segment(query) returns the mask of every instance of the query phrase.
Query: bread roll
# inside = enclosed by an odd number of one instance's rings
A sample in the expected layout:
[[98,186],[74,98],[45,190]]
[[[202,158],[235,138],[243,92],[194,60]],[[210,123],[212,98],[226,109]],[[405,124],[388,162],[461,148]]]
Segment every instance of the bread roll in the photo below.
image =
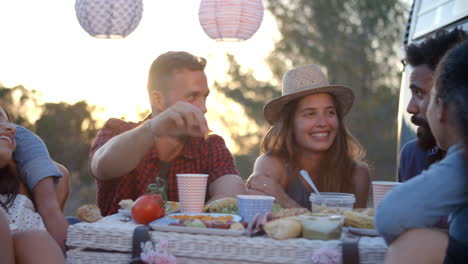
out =
[[132,206],[133,208],[134,202],[132,199],[124,199],[119,202],[119,206],[123,209],[127,210],[131,210]]
[[98,207],[94,204],[86,204],[88,205],[84,205],[77,209],[77,216],[81,221],[88,222],[94,222],[98,221],[103,218]]
[[276,219],[268,222],[264,225],[263,224],[263,229],[267,234],[270,238],[281,240],[286,239],[295,238],[301,236],[302,230],[302,224],[300,218],[296,216],[291,216],[293,217],[288,217]]

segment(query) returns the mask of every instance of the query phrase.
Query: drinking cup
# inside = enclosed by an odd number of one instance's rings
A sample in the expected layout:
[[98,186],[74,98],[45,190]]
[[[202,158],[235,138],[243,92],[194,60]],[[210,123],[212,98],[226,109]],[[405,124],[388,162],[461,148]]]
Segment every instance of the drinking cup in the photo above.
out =
[[180,209],[182,213],[201,213],[204,207],[208,174],[176,174],[177,178],[178,188],[178,192],[180,205]]
[[271,196],[261,195],[237,195],[238,208],[238,212],[244,221],[250,222],[254,218],[256,214],[260,213],[261,214],[267,213],[272,211],[273,207],[273,203],[275,198]]
[[386,194],[388,192],[394,188],[395,187],[401,184],[402,183],[397,182],[385,181],[372,181],[373,199],[374,208],[377,208],[379,204],[383,198]]

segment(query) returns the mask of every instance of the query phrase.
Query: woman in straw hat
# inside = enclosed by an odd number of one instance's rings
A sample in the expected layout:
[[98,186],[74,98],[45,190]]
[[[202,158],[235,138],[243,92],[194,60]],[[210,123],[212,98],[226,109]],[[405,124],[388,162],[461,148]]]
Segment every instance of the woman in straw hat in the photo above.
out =
[[343,121],[343,117],[348,113],[352,106],[354,99],[354,94],[350,88],[338,85],[330,85],[326,76],[317,65],[307,65],[289,70],[283,78],[282,96],[272,100],[264,106],[264,115],[266,119],[272,126],[262,140],[261,149],[262,155],[256,159],[253,172],[247,182],[247,187],[252,194],[259,193],[274,196],[281,206],[286,208],[305,207],[311,209],[309,198],[312,189],[299,175],[299,171],[304,169],[308,172],[320,192],[342,192],[355,194],[356,198],[355,208],[366,207],[370,181],[368,166],[362,160],[365,155],[365,151],[359,143],[348,131]]

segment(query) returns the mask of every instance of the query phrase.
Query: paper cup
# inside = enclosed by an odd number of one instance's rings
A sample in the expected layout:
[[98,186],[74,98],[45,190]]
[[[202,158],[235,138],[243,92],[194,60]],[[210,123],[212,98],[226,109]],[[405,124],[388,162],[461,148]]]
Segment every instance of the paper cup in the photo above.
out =
[[176,174],[177,178],[180,207],[182,213],[201,213],[203,209],[205,201],[206,189],[208,174]]
[[401,184],[402,183],[397,182],[383,181],[374,181],[372,182],[373,196],[373,200],[374,208],[377,208],[380,202],[383,198],[387,192],[388,192],[395,187]]
[[244,222],[245,221],[250,222],[254,218],[256,214],[260,213],[261,214],[267,213],[272,211],[273,207],[273,203],[275,198],[271,196],[255,195],[237,195],[238,208],[238,212]]

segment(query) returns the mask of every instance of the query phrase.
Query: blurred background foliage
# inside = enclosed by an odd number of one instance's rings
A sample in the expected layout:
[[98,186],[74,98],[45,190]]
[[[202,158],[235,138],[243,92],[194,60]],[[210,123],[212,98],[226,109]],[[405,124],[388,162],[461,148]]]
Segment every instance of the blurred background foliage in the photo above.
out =
[[[263,105],[271,99],[281,94],[281,79],[284,72],[293,67],[308,64],[319,64],[327,74],[331,83],[351,86],[357,97],[352,111],[347,118],[348,127],[367,150],[367,160],[373,170],[373,179],[386,180],[394,180],[396,172],[396,125],[399,84],[400,80],[398,51],[401,47],[402,32],[405,26],[405,15],[409,9],[401,0],[271,0],[265,2],[267,8],[276,18],[281,36],[267,60],[268,64],[273,75],[272,79],[266,82],[255,80],[252,69],[248,69],[238,64],[233,56],[227,55],[230,66],[228,70],[229,81],[222,83],[215,83],[213,88],[235,102],[242,106],[250,122],[244,125],[256,124],[257,129],[253,132],[241,134],[231,130],[231,136],[241,150],[235,153],[236,164],[241,174],[245,179],[250,175],[254,161],[259,153],[259,142],[269,127],[263,117]],[[72,104],[66,103],[39,103],[40,96],[33,90],[28,90],[22,86],[4,87],[0,82],[0,103],[10,111],[15,122],[28,128],[39,135],[45,142],[53,159],[67,167],[71,175],[71,193],[65,214],[74,215],[78,207],[85,203],[95,203],[96,193],[94,180],[88,175],[88,151],[99,128],[98,121],[92,116],[97,108],[83,101]],[[221,120],[227,128],[235,117],[234,112],[231,116],[220,116]]]
[[[302,65],[311,64],[319,64],[327,74],[331,83],[345,85],[352,88],[356,96],[356,101],[350,114],[347,118],[347,124],[351,131],[367,150],[367,160],[373,171],[373,178],[383,180],[394,180],[396,172],[396,127],[400,78],[398,53],[401,48],[402,33],[405,25],[405,15],[408,8],[404,3],[398,0],[383,0],[379,1],[367,0],[273,0],[267,2],[267,8],[275,16],[282,38],[275,44],[275,48],[267,60],[274,77],[270,83],[257,82],[252,76],[251,71],[242,68],[232,56],[228,56],[231,65],[229,71],[231,81],[227,83],[216,83],[215,88],[233,100],[244,106],[251,121],[256,123],[261,129],[254,135],[247,135],[258,137],[259,143],[269,126],[263,118],[263,107],[264,103],[280,95],[282,75],[289,69]],[[255,158],[260,154],[258,145],[243,146],[245,154],[236,155],[237,166],[244,178],[250,174]],[[233,135],[237,142],[243,142],[243,136]]]

